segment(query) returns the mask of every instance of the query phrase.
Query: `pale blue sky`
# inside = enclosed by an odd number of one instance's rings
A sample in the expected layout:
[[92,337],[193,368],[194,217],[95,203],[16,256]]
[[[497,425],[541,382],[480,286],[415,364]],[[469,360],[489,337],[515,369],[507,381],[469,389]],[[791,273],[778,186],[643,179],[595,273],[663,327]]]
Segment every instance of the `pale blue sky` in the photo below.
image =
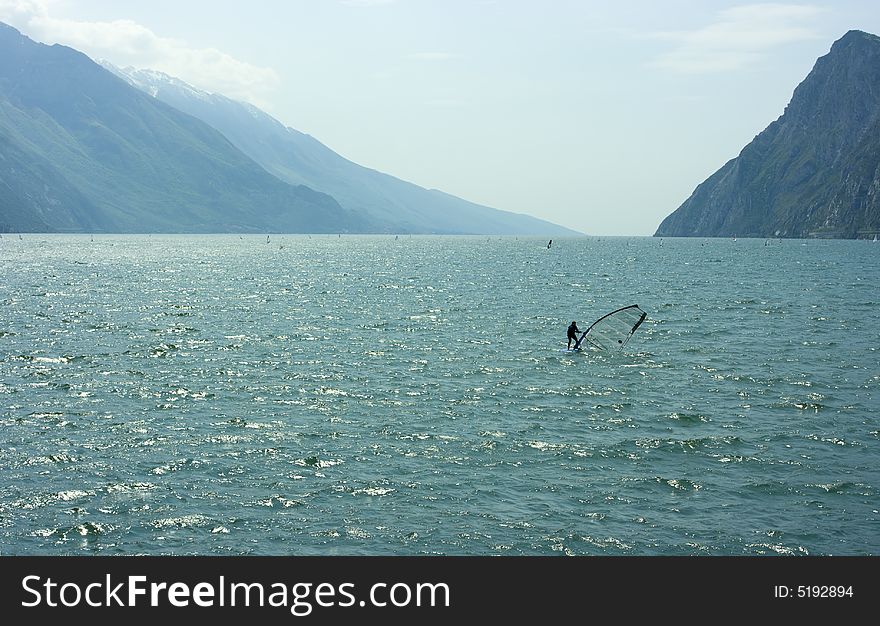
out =
[[529,214],[596,235],[647,235],[704,180],[782,113],[794,89],[836,39],[852,28],[880,34],[880,10],[875,2],[860,0],[762,3],[687,0],[612,2],[561,0],[175,0],[0,0],[0,18],[38,41],[63,43],[114,63],[163,70],[201,88],[253,102],[288,125],[313,136],[351,160],[413,182],[498,208]]

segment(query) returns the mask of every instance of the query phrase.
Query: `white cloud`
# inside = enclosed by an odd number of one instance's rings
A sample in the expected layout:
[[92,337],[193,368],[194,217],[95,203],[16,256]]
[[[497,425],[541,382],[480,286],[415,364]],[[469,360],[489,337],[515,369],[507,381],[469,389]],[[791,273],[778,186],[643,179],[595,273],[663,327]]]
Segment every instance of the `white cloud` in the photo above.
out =
[[677,72],[694,73],[738,70],[760,61],[770,49],[785,44],[818,37],[813,25],[824,9],[815,6],[788,4],[768,3],[736,6],[719,12],[716,21],[702,28],[693,31],[656,33],[654,37],[672,41],[678,45],[651,63],[652,66]]
[[119,66],[155,69],[177,77],[204,90],[251,102],[259,106],[266,106],[266,99],[280,82],[275,70],[253,65],[236,59],[228,54],[213,48],[193,48],[182,41],[159,36],[148,28],[130,20],[88,22],[53,18],[50,11],[51,4],[46,0],[0,0],[0,19],[19,29],[28,36],[45,43],[60,43],[75,48],[95,58],[105,58]]

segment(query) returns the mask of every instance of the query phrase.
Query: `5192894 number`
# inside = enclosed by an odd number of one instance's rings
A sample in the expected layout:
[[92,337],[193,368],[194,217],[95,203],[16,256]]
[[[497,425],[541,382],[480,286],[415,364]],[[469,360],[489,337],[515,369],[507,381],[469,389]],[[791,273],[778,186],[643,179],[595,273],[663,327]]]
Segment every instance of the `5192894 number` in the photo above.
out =
[[797,587],[797,597],[804,598],[823,598],[846,597],[853,597],[853,592],[852,586],[841,586],[816,585],[808,586],[802,585]]

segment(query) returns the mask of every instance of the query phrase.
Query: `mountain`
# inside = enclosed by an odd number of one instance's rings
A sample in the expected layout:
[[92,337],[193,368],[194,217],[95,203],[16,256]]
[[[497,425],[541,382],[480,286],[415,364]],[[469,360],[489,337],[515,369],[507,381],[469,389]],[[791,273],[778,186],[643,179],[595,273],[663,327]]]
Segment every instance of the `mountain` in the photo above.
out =
[[796,89],[782,116],[768,126],[734,158],[697,187],[690,197],[660,224],[654,236],[832,237],[841,238],[866,237],[880,232],[880,37],[860,31],[851,31],[835,42],[828,54],[819,58],[811,72]]
[[409,233],[512,234],[569,235],[580,233],[530,216],[503,211],[470,202],[436,190],[430,190],[349,161],[312,137],[288,127],[254,106],[199,90],[176,78],[152,70],[120,69],[104,61],[104,66],[145,92],[164,102],[207,123],[222,133],[230,142],[272,174],[292,184],[301,184],[332,195],[344,207],[366,215],[383,226],[383,231]]
[[203,122],[141,92],[70,47],[37,44],[6,24],[0,24],[0,231],[106,232],[361,232],[378,228],[370,219],[341,207],[332,197],[300,185],[289,184],[272,175],[232,145],[221,133]]

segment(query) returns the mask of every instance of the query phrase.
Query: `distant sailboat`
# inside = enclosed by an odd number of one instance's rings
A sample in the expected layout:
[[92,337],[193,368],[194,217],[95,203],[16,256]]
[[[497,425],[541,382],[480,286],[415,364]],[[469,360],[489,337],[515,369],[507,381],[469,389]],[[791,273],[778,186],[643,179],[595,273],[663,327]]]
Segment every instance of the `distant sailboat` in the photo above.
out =
[[878,242],[878,236],[879,235],[875,234],[873,240],[874,243]]

